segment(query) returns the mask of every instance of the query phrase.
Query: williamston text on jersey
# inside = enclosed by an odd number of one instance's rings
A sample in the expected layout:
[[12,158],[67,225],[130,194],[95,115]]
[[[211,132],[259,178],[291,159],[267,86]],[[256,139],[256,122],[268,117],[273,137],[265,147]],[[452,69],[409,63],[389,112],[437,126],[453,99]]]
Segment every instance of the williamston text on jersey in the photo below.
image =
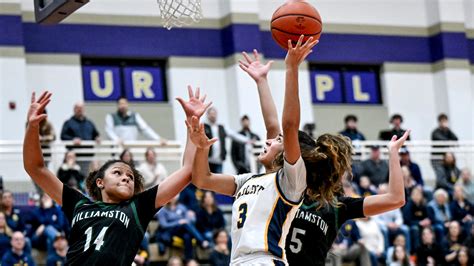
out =
[[295,219],[302,219],[315,224],[318,228],[319,227],[324,234],[325,235],[327,235],[328,227],[329,227],[327,223],[318,215],[314,213],[305,211],[301,209],[298,209],[296,214]]
[[120,220],[127,229],[130,221],[130,219],[126,214],[121,211],[116,210],[106,211],[101,211],[97,210],[99,211],[84,211],[80,212],[74,216],[72,223],[72,227],[78,221],[95,217],[103,217],[114,218]]

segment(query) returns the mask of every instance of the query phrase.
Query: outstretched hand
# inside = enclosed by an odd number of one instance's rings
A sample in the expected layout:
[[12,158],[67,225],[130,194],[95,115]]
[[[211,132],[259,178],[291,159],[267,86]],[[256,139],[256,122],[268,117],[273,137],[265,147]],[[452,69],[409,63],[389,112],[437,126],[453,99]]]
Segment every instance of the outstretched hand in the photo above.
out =
[[395,134],[392,138],[388,145],[389,152],[394,152],[398,153],[399,150],[404,144],[410,134],[411,130],[407,130],[404,134],[400,139],[397,139],[397,137]]
[[314,40],[313,36],[309,38],[308,39],[303,45],[303,41],[304,35],[301,35],[295,47],[293,47],[291,40],[288,40],[288,52],[285,59],[285,64],[286,62],[287,67],[298,67],[312,51],[312,48],[320,41],[318,40]]
[[40,122],[47,118],[47,114],[44,113],[46,106],[50,103],[52,94],[50,92],[46,91],[42,93],[40,97],[36,100],[36,96],[35,92],[32,93],[31,102],[30,106],[28,111],[27,118],[28,125],[34,126],[38,126]]
[[258,82],[258,81],[266,78],[269,71],[273,62],[274,61],[269,61],[265,64],[261,64],[260,57],[257,50],[255,48],[253,51],[253,58],[252,58],[245,52],[242,53],[245,59],[245,61],[239,60],[239,67],[244,71],[249,74],[251,78]]
[[209,139],[206,135],[204,129],[204,124],[200,123],[199,122],[199,118],[195,116],[193,116],[190,122],[186,120],[185,122],[187,127],[188,133],[189,136],[194,145],[199,148],[204,149],[208,148],[218,140],[217,138]]
[[192,118],[194,116],[198,118],[198,119],[202,116],[212,103],[213,102],[205,103],[206,97],[206,95],[205,94],[202,98],[200,95],[200,88],[197,88],[195,94],[193,91],[192,87],[188,86],[189,101],[186,101],[180,97],[175,98],[181,105],[185,113],[188,120]]

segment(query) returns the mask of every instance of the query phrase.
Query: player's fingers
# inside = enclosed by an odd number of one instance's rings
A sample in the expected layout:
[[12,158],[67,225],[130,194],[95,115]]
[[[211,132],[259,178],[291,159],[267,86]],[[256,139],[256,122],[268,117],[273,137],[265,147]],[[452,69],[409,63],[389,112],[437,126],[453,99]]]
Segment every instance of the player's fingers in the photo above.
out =
[[204,103],[207,97],[207,94],[203,94],[205,95],[202,97],[203,98],[199,100],[203,103]]
[[310,37],[306,40],[302,46],[302,47],[306,47],[310,45],[311,42],[312,44],[313,38],[312,36]]
[[297,45],[296,43],[296,47],[301,47],[304,37],[304,35],[301,35],[298,40]]
[[249,55],[245,52],[242,53],[244,57],[248,63],[249,64],[253,63],[252,62],[252,61]]
[[44,91],[40,96],[37,101],[39,103],[45,99],[47,97],[48,91]]
[[187,89],[188,87],[188,95],[190,99],[194,97],[193,92],[191,85],[188,85]]
[[214,143],[218,141],[218,138],[213,138],[207,141],[210,146],[214,144]]
[[34,103],[35,101],[35,95],[36,97],[35,93],[36,94],[33,90],[31,97],[31,103]]
[[269,60],[271,61],[267,62],[266,67],[272,68],[270,67],[273,65],[274,61],[273,60]]
[[206,110],[211,106],[213,102],[212,101],[210,102],[209,103],[205,105],[205,110]]
[[240,64],[245,67],[248,68],[249,67],[249,63],[244,62],[240,60],[239,59],[239,64]]
[[200,97],[200,87],[197,87],[195,95],[195,98],[199,99]]
[[288,50],[293,49],[292,42],[289,38],[288,43]]
[[253,51],[255,60],[258,61],[260,61],[260,56],[257,50],[255,48]]

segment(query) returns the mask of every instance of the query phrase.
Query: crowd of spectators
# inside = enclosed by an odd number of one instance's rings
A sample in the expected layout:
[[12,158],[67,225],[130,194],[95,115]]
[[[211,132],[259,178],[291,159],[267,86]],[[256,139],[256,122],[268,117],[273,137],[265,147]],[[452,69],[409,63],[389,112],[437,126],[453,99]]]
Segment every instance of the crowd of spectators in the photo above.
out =
[[[399,150],[406,191],[406,205],[401,209],[385,213],[371,218],[349,221],[342,226],[328,259],[338,261],[336,265],[346,262],[356,262],[363,265],[473,265],[474,253],[474,184],[470,168],[458,169],[454,153],[432,153],[441,156],[442,160],[433,160],[432,164],[435,175],[434,187],[427,186],[419,165],[411,158],[409,150],[405,147]],[[157,243],[159,255],[169,254],[168,265],[198,265],[203,256],[197,256],[198,250],[204,251],[206,260],[212,265],[228,265],[230,260],[230,239],[223,210],[217,195],[212,192],[199,190],[192,184],[156,214],[157,230],[146,235],[135,259],[135,265],[149,265],[150,243]],[[34,265],[31,255],[32,249],[43,250],[47,255],[47,265],[63,265],[67,250],[67,240],[69,225],[60,208],[46,195],[42,194],[35,207],[23,214],[24,209],[15,206],[13,194],[9,191],[3,191],[0,213],[0,257],[3,263],[24,263]],[[78,102],[74,107],[74,114],[64,124],[60,134],[61,140],[72,141],[56,174],[62,182],[85,193],[84,180],[87,175],[101,166],[99,161],[87,161],[86,165],[78,161],[77,151],[84,147],[82,141],[101,141],[101,137],[93,122],[85,116],[85,105]],[[206,134],[210,137],[217,136],[220,141],[212,147],[210,154],[210,167],[216,172],[220,172],[227,157],[226,138],[232,139],[231,158],[237,174],[249,172],[255,143],[261,138],[250,130],[250,118],[244,115],[241,120],[242,130],[236,132],[217,122],[217,109],[210,108],[205,123]],[[353,197],[364,197],[386,192],[389,179],[389,164],[381,155],[381,146],[372,146],[367,160],[353,162],[353,179],[343,181],[344,194]],[[158,141],[165,146],[167,141],[157,134],[138,113],[129,110],[128,100],[120,98],[115,112],[106,116],[106,133],[108,138],[122,144],[126,141],[137,139],[140,132],[149,139]],[[145,179],[145,189],[158,184],[169,174],[152,147],[145,151],[145,161],[136,161],[130,150],[124,149],[119,158],[137,167]],[[354,115],[349,115],[344,119],[345,127],[340,133],[355,141],[363,141],[367,138],[357,127],[358,118]],[[449,128],[447,115],[441,114],[438,118],[438,127],[432,132],[432,140],[457,140],[456,136]],[[406,131],[402,128],[403,116],[396,114],[390,118],[391,128],[379,132],[379,140],[389,140],[394,135],[401,136]],[[46,120],[41,127],[41,144],[46,148],[56,137],[52,125]],[[169,249],[181,248],[183,256],[172,256]]]

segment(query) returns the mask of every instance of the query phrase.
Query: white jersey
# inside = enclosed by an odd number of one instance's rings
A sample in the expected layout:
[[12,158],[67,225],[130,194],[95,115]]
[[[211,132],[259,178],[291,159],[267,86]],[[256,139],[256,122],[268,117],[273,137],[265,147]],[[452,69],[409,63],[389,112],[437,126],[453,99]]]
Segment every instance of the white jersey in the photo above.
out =
[[280,265],[287,265],[285,250],[285,241],[293,219],[300,204],[306,185],[306,171],[303,160],[301,158],[292,166],[285,162],[285,168],[275,173],[260,175],[247,174],[234,177],[237,185],[232,211],[232,242],[231,265],[260,265],[270,263]]

